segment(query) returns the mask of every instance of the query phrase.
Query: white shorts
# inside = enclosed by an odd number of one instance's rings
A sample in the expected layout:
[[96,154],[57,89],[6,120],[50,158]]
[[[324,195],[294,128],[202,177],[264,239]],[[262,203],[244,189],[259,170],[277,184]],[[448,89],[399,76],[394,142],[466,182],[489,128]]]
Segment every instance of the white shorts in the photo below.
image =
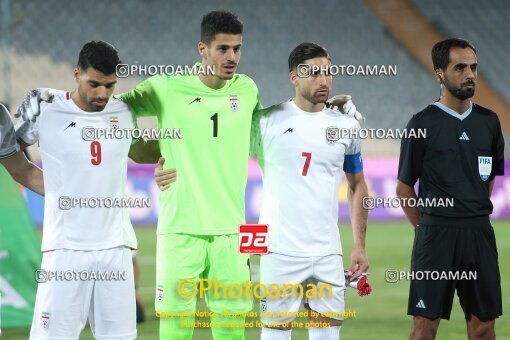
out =
[[96,339],[136,339],[136,308],[132,258],[130,249],[123,246],[111,249],[88,251],[61,249],[43,253],[41,269],[46,272],[36,274],[39,282],[37,292],[30,338],[35,340],[44,339],[78,339],[81,332],[85,326],[88,317],[90,325]]
[[[294,320],[299,310],[302,298],[297,289],[292,297],[292,289],[286,288],[287,297],[283,298],[283,284],[301,284],[303,288],[303,297],[312,310],[324,314],[332,319],[342,320],[345,306],[345,280],[342,259],[342,255],[329,255],[321,257],[296,257],[273,253],[261,256],[260,265],[260,282],[271,291],[271,284],[276,284],[280,286],[280,298],[272,298],[268,295],[265,299],[261,299],[261,320],[265,325],[286,323]],[[309,283],[315,286],[317,293],[317,298],[306,298],[306,289]],[[323,291],[322,298],[318,294]]]

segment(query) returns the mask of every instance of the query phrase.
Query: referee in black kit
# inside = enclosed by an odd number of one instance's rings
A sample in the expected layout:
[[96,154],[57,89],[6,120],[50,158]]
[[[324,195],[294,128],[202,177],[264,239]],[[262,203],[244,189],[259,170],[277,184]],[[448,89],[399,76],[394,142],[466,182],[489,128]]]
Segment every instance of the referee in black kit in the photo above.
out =
[[449,39],[437,43],[432,50],[432,58],[436,77],[441,85],[441,98],[413,116],[406,129],[426,129],[426,138],[407,138],[402,140],[398,173],[397,195],[401,198],[417,198],[414,189],[415,182],[419,179],[419,197],[422,201],[434,199],[453,202],[453,206],[425,206],[417,208],[404,207],[404,212],[415,228],[415,237],[411,261],[411,269],[414,273],[429,271],[447,275],[449,279],[437,279],[411,280],[407,314],[414,316],[410,339],[434,339],[441,319],[449,319],[456,289],[467,323],[468,339],[495,339],[495,319],[502,314],[501,288],[495,235],[489,219],[493,207],[490,199],[495,177],[504,175],[504,142],[498,117],[494,112],[471,102],[470,98],[474,95],[477,76],[477,58],[475,48],[467,41],[460,39]]

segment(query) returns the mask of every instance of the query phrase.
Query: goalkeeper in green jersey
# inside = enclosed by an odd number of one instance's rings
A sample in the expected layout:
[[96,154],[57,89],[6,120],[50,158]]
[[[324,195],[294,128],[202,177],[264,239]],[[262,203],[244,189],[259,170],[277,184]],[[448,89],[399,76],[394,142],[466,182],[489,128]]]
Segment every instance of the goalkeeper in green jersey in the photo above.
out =
[[[180,296],[178,290],[183,288],[183,279],[189,278],[195,283],[187,282],[189,288],[198,285],[200,279],[216,280],[228,288],[234,284],[244,285],[250,279],[249,256],[238,253],[238,226],[244,222],[245,201],[244,194],[248,170],[249,147],[252,113],[260,107],[258,90],[252,79],[245,75],[235,73],[240,59],[243,25],[234,14],[222,11],[214,11],[204,15],[201,26],[201,39],[198,45],[198,50],[202,57],[201,65],[203,70],[214,68],[214,74],[171,76],[156,76],[149,78],[130,91],[119,96],[130,108],[137,117],[156,115],[160,129],[182,128],[182,139],[161,139],[159,143],[161,154],[165,159],[164,168],[177,168],[177,179],[167,191],[161,193],[157,237],[156,282],[157,287],[155,307],[160,319],[160,339],[191,339],[193,333],[194,313],[196,306],[196,295],[190,298]],[[252,308],[252,300],[244,296],[231,298],[220,289],[217,295],[212,289],[206,293],[205,299],[209,309],[217,315],[210,317],[214,339],[244,339],[244,317],[220,315],[225,312],[249,312]]]

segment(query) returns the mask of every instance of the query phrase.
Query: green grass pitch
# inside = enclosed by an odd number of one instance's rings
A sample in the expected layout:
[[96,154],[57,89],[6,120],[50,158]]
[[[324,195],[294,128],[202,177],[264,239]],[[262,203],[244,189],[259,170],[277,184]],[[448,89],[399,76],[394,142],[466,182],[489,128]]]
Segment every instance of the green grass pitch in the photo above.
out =
[[[389,269],[405,270],[409,269],[411,248],[414,235],[412,228],[406,222],[388,222],[386,223],[370,223],[367,238],[367,248],[370,264],[370,274],[369,281],[373,287],[373,293],[366,297],[359,297],[353,289],[348,289],[346,300],[346,310],[356,311],[356,317],[345,320],[342,329],[342,339],[383,339],[387,340],[408,338],[412,318],[406,315],[409,282],[405,281],[394,283],[385,283],[385,271]],[[138,339],[149,340],[158,339],[158,319],[154,316],[155,268],[155,249],[156,239],[154,227],[142,227],[136,229],[139,243],[139,261],[141,270],[140,291],[145,302],[147,321],[138,325]],[[510,221],[496,221],[494,224],[499,252],[499,261],[502,278],[503,302],[504,313],[510,313],[507,308],[510,304]],[[466,327],[462,311],[457,298],[455,298],[451,321],[441,321],[437,339],[466,339]],[[352,245],[352,235],[349,224],[342,224],[341,235],[345,255],[344,266],[348,266],[349,256]],[[497,339],[510,339],[510,317],[506,314],[496,321]],[[2,329],[2,339],[28,339],[29,329]],[[195,329],[193,339],[201,340],[212,339],[211,329]],[[252,256],[252,277],[255,283],[258,279],[258,256]],[[260,339],[260,328],[246,329],[246,339]],[[294,329],[293,339],[308,339],[306,329]],[[79,339],[93,339],[88,326]],[[206,309],[203,300],[198,305],[199,310]],[[258,305],[256,301],[254,310],[258,311]]]

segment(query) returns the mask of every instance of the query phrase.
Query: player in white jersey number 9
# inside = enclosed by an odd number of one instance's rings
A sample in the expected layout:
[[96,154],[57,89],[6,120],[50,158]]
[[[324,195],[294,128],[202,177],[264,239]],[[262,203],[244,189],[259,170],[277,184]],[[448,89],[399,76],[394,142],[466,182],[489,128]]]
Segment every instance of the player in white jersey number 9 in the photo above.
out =
[[[21,148],[38,143],[44,168],[45,187],[39,189],[41,194],[47,193],[45,200],[45,216],[42,246],[43,255],[42,268],[53,273],[59,271],[78,271],[95,272],[98,267],[105,272],[111,273],[116,272],[123,273],[125,279],[100,281],[90,280],[52,280],[39,284],[34,311],[31,339],[78,338],[88,316],[96,338],[123,339],[136,339],[135,288],[131,253],[137,246],[135,234],[128,216],[127,207],[105,207],[94,209],[75,207],[63,204],[77,198],[95,199],[99,198],[124,199],[127,194],[126,183],[128,155],[137,162],[148,160],[155,164],[160,154],[149,153],[144,142],[133,142],[131,137],[110,139],[96,135],[93,140],[85,138],[82,130],[111,128],[132,129],[136,126],[134,117],[126,104],[112,96],[117,80],[116,67],[120,62],[117,52],[113,46],[103,41],[91,41],[83,46],[73,75],[78,86],[72,93],[49,89],[36,89],[31,91],[18,109],[17,114],[21,119],[15,133]],[[3,124],[0,133],[1,142],[5,139],[10,149],[4,148],[6,152],[17,151],[12,136],[4,133]],[[8,162],[22,163],[18,152],[6,158]],[[10,119],[5,109],[0,108],[0,119],[9,123]],[[75,308],[70,308],[69,304],[81,301]],[[109,320],[103,321],[107,313]],[[42,176],[40,170],[35,175]]]

